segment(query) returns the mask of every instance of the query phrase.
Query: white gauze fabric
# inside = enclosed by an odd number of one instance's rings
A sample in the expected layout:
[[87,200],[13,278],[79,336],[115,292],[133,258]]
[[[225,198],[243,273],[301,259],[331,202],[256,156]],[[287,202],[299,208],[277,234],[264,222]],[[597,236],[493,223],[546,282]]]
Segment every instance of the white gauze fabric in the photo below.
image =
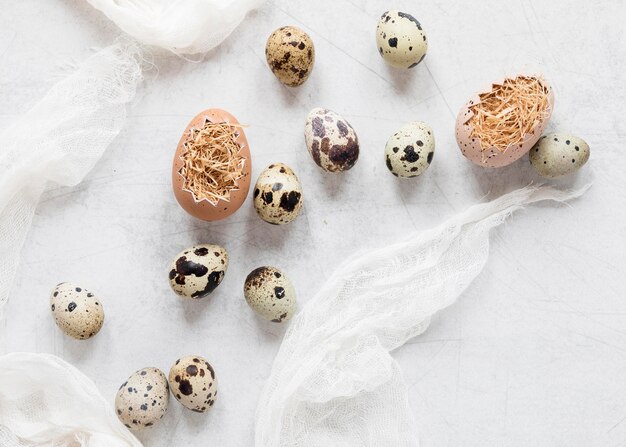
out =
[[[438,227],[395,245],[358,254],[346,261],[291,323],[259,402],[256,421],[256,447],[300,446],[315,447],[342,446],[418,446],[416,431],[401,371],[389,352],[427,329],[431,316],[454,301],[482,269],[488,257],[490,229],[503,222],[509,214],[527,204],[542,200],[564,201],[581,195],[584,191],[565,192],[546,187],[526,187],[487,203],[474,206]],[[0,357],[0,445],[4,447],[44,446],[49,447],[116,447],[141,445],[117,419],[111,402],[105,400],[91,381],[74,367],[52,355],[18,353]]]
[[138,447],[142,445],[118,419],[113,410],[113,405],[102,397],[95,384],[77,369],[57,357],[46,354],[14,353],[0,357],[0,447],[24,447],[28,446],[51,447]]
[[126,119],[126,104],[135,97],[136,87],[142,78],[140,62],[141,50],[135,44],[120,42],[98,52],[85,61],[77,71],[55,85],[44,98],[0,135],[0,320],[19,261],[19,254],[30,226],[39,198],[49,181],[68,186],[77,185],[100,158],[107,147],[123,127]]
[[400,369],[390,352],[427,329],[431,316],[452,303],[482,270],[488,258],[490,229],[502,223],[509,214],[527,204],[543,200],[564,201],[581,195],[586,188],[572,192],[564,192],[548,187],[526,187],[503,196],[491,202],[474,206],[436,228],[394,245],[357,254],[342,264],[325,285],[295,318],[286,334],[259,402],[256,417],[256,447],[315,446],[415,446],[419,444],[405,385]]
[[239,24],[243,20],[247,13],[261,5],[266,0],[87,0],[92,6],[101,11],[121,29],[143,43],[160,47],[180,55],[190,55],[207,52],[221,43]]

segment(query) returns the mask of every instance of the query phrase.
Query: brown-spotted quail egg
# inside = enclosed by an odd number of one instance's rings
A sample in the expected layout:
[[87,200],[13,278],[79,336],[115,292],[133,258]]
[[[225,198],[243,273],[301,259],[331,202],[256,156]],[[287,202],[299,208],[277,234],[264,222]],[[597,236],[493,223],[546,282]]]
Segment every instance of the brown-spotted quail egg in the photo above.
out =
[[120,387],[116,395],[115,402],[116,413],[120,421],[128,428],[132,430],[139,430],[155,425],[165,414],[168,408],[169,398],[169,388],[167,378],[158,368],[150,367],[134,372]]
[[172,263],[170,268],[169,275],[170,284],[173,290],[180,296],[185,298],[196,299],[202,298],[211,293],[221,282],[225,275],[228,265],[229,258],[226,250],[222,246],[211,244],[201,244],[186,249],[178,254]]
[[254,270],[247,276],[244,286],[244,296],[249,306],[258,314],[262,317],[273,322],[282,322],[290,319],[295,311],[296,307],[296,300],[295,291],[290,281],[282,271],[274,267],[264,266]]
[[267,62],[273,73],[284,85],[292,87],[298,86],[304,83],[309,76],[313,68],[315,57],[315,51],[313,43],[309,35],[299,28],[292,26],[284,26],[274,31],[267,40],[265,52]]
[[202,356],[187,356],[177,360],[170,370],[169,375],[169,385],[172,393],[179,402],[185,407],[195,412],[206,412],[214,405],[217,394],[217,383],[215,373],[211,365]]
[[546,178],[558,178],[572,173],[578,170],[588,161],[590,154],[590,149],[588,144],[580,138],[572,135],[553,133],[541,137],[529,153],[530,163],[539,174]]
[[51,310],[57,325],[65,334],[77,339],[87,339],[93,336],[99,332],[104,322],[104,311],[101,302],[95,295],[84,288],[71,283],[65,282],[57,285],[53,290],[51,294],[50,301]]
[[301,210],[303,202],[302,188],[298,179],[293,170],[283,163],[275,163],[270,165],[260,174],[255,186],[254,195],[254,206],[259,216],[266,222],[277,225],[289,223],[297,217]]
[[396,10],[391,10],[384,13],[381,17],[378,23],[376,37],[379,53],[388,64],[397,68],[412,68],[419,64],[424,58],[427,52],[428,44],[426,36],[419,21],[409,14]]
[[340,172],[348,170],[354,166],[359,156],[359,143],[358,138],[352,126],[344,119],[333,111],[321,108],[315,108],[308,114],[305,126],[305,140],[308,151],[318,166],[329,172]]
[[433,130],[426,123],[420,122],[411,122],[402,127],[390,137],[385,146],[385,160],[387,168],[397,177],[407,178],[419,176],[429,167],[434,155],[435,145]]

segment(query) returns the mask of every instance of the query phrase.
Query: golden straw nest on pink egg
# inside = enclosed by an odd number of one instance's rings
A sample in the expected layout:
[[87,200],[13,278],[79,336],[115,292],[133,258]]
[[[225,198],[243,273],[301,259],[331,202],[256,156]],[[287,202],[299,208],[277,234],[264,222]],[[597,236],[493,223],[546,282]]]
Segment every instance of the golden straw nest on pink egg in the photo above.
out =
[[538,140],[544,131],[551,116],[554,105],[554,95],[551,87],[541,76],[519,75],[492,84],[490,89],[476,94],[461,108],[456,120],[456,139],[462,154],[478,166],[496,168],[511,164],[527,153]]

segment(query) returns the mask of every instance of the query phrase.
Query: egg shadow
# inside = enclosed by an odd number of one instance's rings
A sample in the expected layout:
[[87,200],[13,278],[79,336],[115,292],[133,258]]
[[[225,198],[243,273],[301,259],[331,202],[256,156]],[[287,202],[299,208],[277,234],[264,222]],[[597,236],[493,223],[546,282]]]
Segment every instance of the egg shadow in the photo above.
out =
[[482,197],[498,197],[515,189],[521,188],[536,183],[543,183],[543,180],[538,180],[536,175],[533,169],[528,162],[527,155],[511,164],[503,167],[497,168],[482,167],[470,162],[469,172]]
[[[428,169],[417,177],[409,178],[394,177],[395,183],[394,187],[402,199],[413,201],[417,195],[423,193],[424,189],[424,183],[430,181],[425,179],[430,173],[430,169]],[[390,172],[389,175],[394,176]]]
[[280,342],[283,338],[286,332],[291,320],[281,323],[272,322],[265,319],[258,315],[252,310],[251,310],[254,314],[254,325],[257,330],[259,337],[263,337],[265,341]]
[[[507,166],[499,168],[485,168],[471,163],[469,170],[478,188],[485,200],[491,200],[517,189],[526,187],[530,185],[535,186],[539,186],[543,185],[550,186],[563,190],[575,189],[590,183],[592,181],[583,178],[579,171],[563,177],[554,179],[545,178],[539,175],[529,162],[528,155],[526,154],[518,160]],[[553,207],[555,203],[540,203],[534,205],[540,207]]]
[[110,341],[111,337],[107,327],[107,320],[106,316],[103,325],[100,331],[92,337],[88,339],[82,340],[75,339],[64,334],[63,347],[63,358],[70,363],[78,366],[81,362],[94,356],[96,352],[101,353],[103,350],[106,351],[106,347],[113,345]]
[[317,167],[315,175],[317,182],[322,185],[326,198],[335,199],[341,195],[344,189],[344,187],[353,168],[348,171],[342,172],[327,172],[316,166]]
[[415,72],[414,69],[407,69],[394,67],[388,64],[384,60],[380,63],[384,64],[387,73],[392,85],[397,92],[401,94],[405,94],[409,88],[412,81],[415,76]]
[[282,100],[282,104],[289,107],[304,105],[300,96],[300,92],[303,88],[303,86],[290,87],[283,84],[274,76],[273,77],[272,83],[277,85],[271,86],[272,90],[280,92],[280,96]]
[[428,81],[430,77],[430,73],[424,61],[421,62],[416,66],[412,68],[396,68],[383,61],[381,62],[385,65],[387,74],[391,84],[397,92],[402,95],[412,92],[411,86],[415,83],[417,91],[423,91],[423,87]]
[[244,221],[246,230],[240,242],[245,255],[248,251],[252,257],[260,250],[274,252],[278,251],[297,233],[299,225],[306,220],[305,216],[306,212],[306,203],[304,203],[301,211],[294,221],[281,225],[275,225],[264,221],[257,213],[252,202],[246,208],[246,217]]
[[216,301],[222,298],[220,292],[220,288],[219,286],[211,293],[204,297],[196,299],[189,299],[178,297],[181,301],[180,306],[185,322],[193,324],[205,317],[206,313],[211,312],[210,308],[217,306]]

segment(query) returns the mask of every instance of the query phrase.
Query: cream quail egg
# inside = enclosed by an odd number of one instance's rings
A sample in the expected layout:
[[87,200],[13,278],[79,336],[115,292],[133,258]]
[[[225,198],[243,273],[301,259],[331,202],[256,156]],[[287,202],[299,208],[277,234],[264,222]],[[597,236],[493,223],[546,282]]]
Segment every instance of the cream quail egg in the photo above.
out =
[[217,394],[217,382],[214,370],[210,364],[202,356],[187,356],[177,360],[170,370],[169,375],[169,385],[172,393],[179,402],[185,407],[195,412],[206,412],[214,405]]
[[274,267],[264,266],[254,270],[247,276],[244,286],[244,296],[249,306],[258,314],[262,317],[273,322],[282,322],[290,319],[294,314],[296,307],[296,298],[295,291],[290,281],[282,271]]
[[407,178],[419,176],[430,166],[434,155],[435,145],[433,130],[426,123],[420,122],[411,122],[402,127],[390,137],[385,146],[385,160],[387,168],[397,177]]
[[558,178],[572,173],[578,170],[588,161],[590,154],[590,149],[588,144],[580,138],[573,135],[554,133],[542,136],[530,151],[529,154],[530,163],[540,175],[546,178]]
[[212,292],[221,282],[225,275],[228,265],[229,258],[228,254],[224,248],[218,245],[210,244],[203,244],[194,246],[182,251],[177,255],[171,265],[169,273],[169,278],[170,284],[175,293],[185,298],[196,299],[205,297]]
[[424,58],[426,54],[428,46],[427,38],[419,21],[411,15],[397,10],[391,10],[384,13],[379,20],[377,28],[376,37],[379,53],[388,64],[397,68],[412,68],[419,64]]
[[167,379],[162,371],[157,368],[150,367],[134,372],[120,387],[116,395],[115,402],[116,413],[121,422],[128,428],[132,430],[138,430],[155,425],[165,414],[168,408],[169,398],[169,388]]
[[57,325],[65,334],[77,339],[87,339],[93,336],[99,332],[104,322],[104,311],[100,300],[92,293],[84,288],[68,282],[64,282],[57,285],[53,290],[51,294],[50,301],[51,310]]
[[293,170],[283,163],[275,163],[270,165],[260,174],[255,186],[254,195],[254,205],[258,215],[265,221],[269,223],[278,225],[288,223],[294,220],[300,213],[303,203],[302,189],[299,181]]
[[340,172],[348,170],[354,166],[359,156],[359,143],[358,138],[352,126],[344,119],[333,111],[321,108],[315,108],[308,115],[305,126],[305,140],[308,151],[317,165],[329,172]]
[[274,74],[284,85],[292,87],[298,86],[304,83],[308,78],[313,68],[315,57],[315,51],[313,43],[309,35],[302,30],[294,26],[284,26],[274,31],[267,40],[265,52],[267,63]]

